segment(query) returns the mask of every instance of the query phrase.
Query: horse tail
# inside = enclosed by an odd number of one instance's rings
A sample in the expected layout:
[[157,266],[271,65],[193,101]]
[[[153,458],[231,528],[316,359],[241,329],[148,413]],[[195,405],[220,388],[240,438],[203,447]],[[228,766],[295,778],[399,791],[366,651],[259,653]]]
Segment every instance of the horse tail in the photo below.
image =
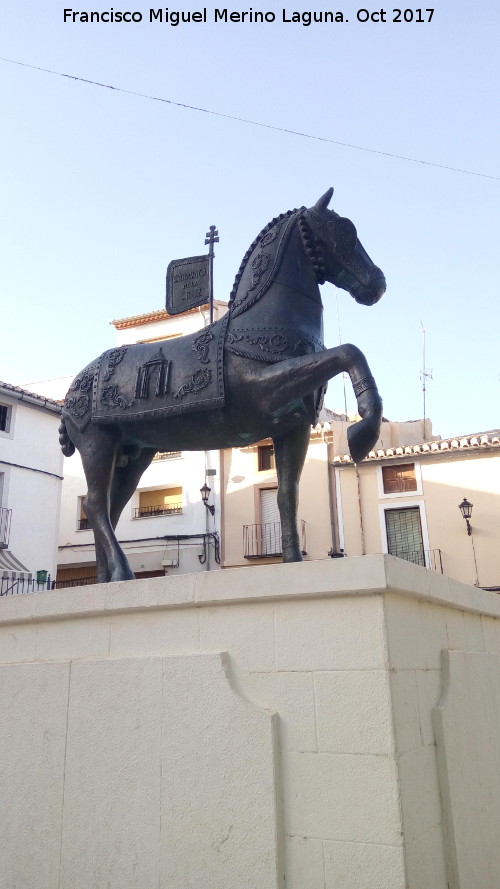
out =
[[75,446],[71,440],[64,420],[63,420],[59,427],[59,441],[63,454],[67,457],[71,457],[75,452]]

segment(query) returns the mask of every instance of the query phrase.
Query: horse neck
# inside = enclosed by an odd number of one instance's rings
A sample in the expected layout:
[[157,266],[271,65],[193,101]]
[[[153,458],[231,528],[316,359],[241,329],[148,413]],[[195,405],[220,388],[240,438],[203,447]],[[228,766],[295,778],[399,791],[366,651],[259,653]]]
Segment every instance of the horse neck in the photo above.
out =
[[278,270],[273,281],[262,298],[252,305],[236,319],[238,326],[252,327],[265,325],[275,327],[292,328],[306,332],[320,341],[323,339],[323,308],[319,288],[311,262],[306,254],[298,228],[294,226]]

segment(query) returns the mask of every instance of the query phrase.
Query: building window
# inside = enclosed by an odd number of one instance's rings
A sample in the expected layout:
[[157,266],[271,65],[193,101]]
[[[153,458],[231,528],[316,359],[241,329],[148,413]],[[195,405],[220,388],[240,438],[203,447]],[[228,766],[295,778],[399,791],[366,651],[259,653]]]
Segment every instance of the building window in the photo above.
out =
[[90,530],[91,528],[90,522],[85,512],[83,503],[84,499],[83,496],[78,498],[78,511],[77,530]]
[[261,521],[263,524],[268,523],[280,523],[280,515],[277,500],[277,488],[262,488],[260,491],[260,503]]
[[264,471],[275,470],[276,466],[275,462],[274,445],[264,445],[258,447],[258,471],[260,472]]
[[10,405],[0,404],[0,432],[4,432],[8,433],[10,431],[11,409]]
[[393,509],[385,510],[385,520],[387,536],[387,545],[388,553],[395,556],[425,567],[425,555],[419,506],[400,509]]
[[277,489],[262,489],[260,492],[260,502],[261,522],[259,534],[261,555],[265,556],[282,554],[281,524],[280,515],[277,502]]
[[414,463],[402,464],[386,466],[382,467],[383,490],[385,494],[395,494],[400,493],[413,492],[417,490],[417,482]]
[[[281,520],[277,500],[277,488],[262,488],[258,491],[260,511],[260,522],[256,524],[243,526],[243,546],[245,559],[251,559],[277,557],[283,553]],[[305,522],[298,520],[302,554],[307,555],[306,545]]]
[[134,509],[134,518],[141,518],[177,514],[182,513],[182,487],[168,487],[170,488],[157,489],[150,491],[141,491],[139,494],[139,507]]
[[96,564],[89,566],[77,566],[65,568],[58,568],[57,573],[56,588],[74,587],[79,586],[93,584],[97,583]]

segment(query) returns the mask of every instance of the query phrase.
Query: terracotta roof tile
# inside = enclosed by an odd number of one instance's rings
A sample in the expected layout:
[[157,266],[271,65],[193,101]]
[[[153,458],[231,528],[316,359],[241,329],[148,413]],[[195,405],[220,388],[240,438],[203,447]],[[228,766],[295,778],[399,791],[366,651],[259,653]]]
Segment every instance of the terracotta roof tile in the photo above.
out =
[[[366,459],[366,462],[395,458],[407,455],[425,455],[439,453],[447,453],[455,451],[476,450],[487,448],[500,448],[500,430],[493,430],[489,432],[477,433],[472,435],[420,443],[415,445],[400,446],[393,448],[371,450]],[[333,463],[353,463],[352,458],[347,454],[335,456]]]
[[[124,329],[150,323],[161,320],[167,320],[173,317],[179,317],[169,315],[165,309],[157,309],[149,312],[120,319],[116,319],[108,322],[117,329]],[[187,310],[179,314],[185,315],[192,314],[202,309],[207,309],[209,304],[202,304],[204,305]],[[227,306],[226,302],[219,300],[214,300],[214,306]]]
[[10,394],[18,400],[24,400],[31,403],[37,403],[42,407],[44,406],[51,410],[61,409],[61,402],[55,400],[8,383],[0,381],[0,392],[3,390],[6,394]]

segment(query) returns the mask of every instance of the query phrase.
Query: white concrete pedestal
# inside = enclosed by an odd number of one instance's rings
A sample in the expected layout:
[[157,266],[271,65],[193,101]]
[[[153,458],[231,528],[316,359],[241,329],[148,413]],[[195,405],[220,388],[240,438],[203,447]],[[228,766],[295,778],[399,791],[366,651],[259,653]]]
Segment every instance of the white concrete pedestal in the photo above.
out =
[[0,889],[278,889],[435,889],[497,889],[500,885],[500,675],[500,599],[391,557],[375,557],[256,567],[40,593],[0,600],[0,810],[2,818]]

